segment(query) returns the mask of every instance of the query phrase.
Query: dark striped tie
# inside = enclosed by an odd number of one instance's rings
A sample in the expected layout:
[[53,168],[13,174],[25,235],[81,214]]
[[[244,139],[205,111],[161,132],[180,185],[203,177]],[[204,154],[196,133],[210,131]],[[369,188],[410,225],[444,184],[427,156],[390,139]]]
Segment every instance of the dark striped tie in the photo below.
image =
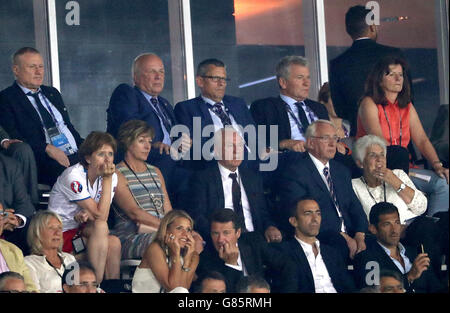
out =
[[345,227],[344,222],[339,206],[334,188],[334,187],[328,167],[324,167],[323,172],[328,184],[330,193],[332,199],[336,209],[341,222],[341,230],[344,231],[345,231]]
[[34,98],[37,105],[38,110],[40,114],[44,125],[46,129],[50,129],[51,128],[56,127],[56,125],[52,117],[45,107],[43,105],[39,97],[39,91],[35,93],[29,92],[27,94],[28,96],[32,96]]
[[158,116],[160,117],[167,132],[170,133],[172,124],[171,125],[171,121],[167,114],[166,115],[165,109],[155,96],[150,99],[150,101],[158,112]]
[[219,117],[223,125],[223,126],[232,125],[230,117],[226,114],[222,108],[222,104],[220,103],[215,103],[212,107],[212,111]]

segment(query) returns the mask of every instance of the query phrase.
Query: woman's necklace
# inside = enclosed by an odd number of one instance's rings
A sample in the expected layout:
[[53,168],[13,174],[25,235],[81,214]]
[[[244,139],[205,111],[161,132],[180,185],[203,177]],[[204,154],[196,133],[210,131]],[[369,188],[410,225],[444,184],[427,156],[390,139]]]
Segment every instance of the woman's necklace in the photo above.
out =
[[[363,176],[360,177],[361,180],[364,184],[370,196],[373,200],[376,203],[374,204],[378,203],[373,195],[370,191],[368,185]],[[386,190],[385,183],[383,180],[383,186],[384,198],[384,202],[386,202]]]

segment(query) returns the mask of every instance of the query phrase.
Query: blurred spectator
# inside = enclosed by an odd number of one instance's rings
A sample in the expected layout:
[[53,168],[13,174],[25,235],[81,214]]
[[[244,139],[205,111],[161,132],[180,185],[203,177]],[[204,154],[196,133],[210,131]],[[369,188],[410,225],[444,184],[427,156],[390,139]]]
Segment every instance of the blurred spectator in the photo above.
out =
[[75,261],[75,257],[68,253],[62,252],[63,236],[62,234],[63,226],[61,218],[55,213],[51,211],[46,210],[37,212],[30,222],[30,226],[28,230],[28,242],[32,254],[25,257],[25,264],[29,267],[31,276],[39,291],[43,293],[62,293],[62,282],[61,278],[65,270],[66,266]]
[[384,270],[380,272],[380,284],[379,289],[381,293],[405,293],[405,290],[403,284],[403,279],[399,272],[387,270]]
[[160,223],[155,239],[147,249],[140,264],[135,271],[132,282],[132,292],[137,293],[185,292],[189,290],[197,268],[201,252],[203,251],[203,241],[201,237],[193,233],[193,220],[187,213],[181,210],[172,210],[166,214]]
[[[5,240],[1,239],[0,240],[0,273],[14,272],[21,276],[24,281],[25,285],[27,291],[37,291],[36,286],[33,281],[31,277],[29,269],[26,265],[24,259],[22,251],[18,247],[11,243]],[[0,238],[1,238],[3,232],[4,226],[10,212],[5,212],[0,204]]]
[[435,121],[431,132],[430,139],[437,153],[439,158],[443,163],[444,167],[448,168],[449,164],[449,104],[445,104],[441,105],[436,116],[437,116]]
[[50,194],[48,209],[58,214],[62,218],[64,243],[62,248],[64,252],[79,254],[86,251],[88,260],[95,267],[98,283],[104,279],[119,279],[121,247],[120,241],[116,236],[110,235],[107,223],[111,203],[117,184],[117,176],[113,162],[116,149],[115,139],[108,133],[94,131],[89,134],[79,150],[80,163],[66,169],[57,180]]
[[122,247],[122,259],[141,258],[151,242],[154,240],[156,232],[164,215],[172,209],[171,203],[167,193],[164,177],[158,168],[145,162],[152,147],[153,129],[145,121],[135,120],[130,120],[121,125],[118,134],[118,140],[125,153],[125,159],[116,166],[118,178],[118,182],[112,205],[115,223],[112,233],[120,238]]
[[22,173],[25,186],[33,204],[35,205],[39,204],[38,188],[37,173],[37,168],[36,163],[33,152],[28,144],[21,141],[17,139],[10,139],[9,136],[4,129],[0,125],[0,150],[3,154],[12,158],[18,161]]
[[9,214],[9,215],[4,227],[5,232],[4,235],[6,239],[19,247],[27,255],[29,248],[26,243],[26,234],[29,223],[26,222],[32,217],[35,212],[35,208],[30,199],[23,181],[23,176],[19,165],[15,160],[1,154],[0,155],[0,204]]
[[226,280],[224,276],[219,272],[215,271],[210,271],[212,272],[208,272],[198,279],[196,291],[198,293],[226,293]]
[[95,270],[90,263],[83,261],[81,262],[76,262],[68,265],[63,274],[62,279],[62,287],[64,293],[98,293],[99,285],[95,274]]
[[236,292],[239,293],[270,293],[270,286],[267,281],[263,278],[259,276],[253,275],[249,275],[251,276],[245,276],[241,278],[237,284],[236,288]]
[[22,293],[27,292],[23,276],[15,272],[7,271],[9,272],[4,272],[0,274],[0,293]]

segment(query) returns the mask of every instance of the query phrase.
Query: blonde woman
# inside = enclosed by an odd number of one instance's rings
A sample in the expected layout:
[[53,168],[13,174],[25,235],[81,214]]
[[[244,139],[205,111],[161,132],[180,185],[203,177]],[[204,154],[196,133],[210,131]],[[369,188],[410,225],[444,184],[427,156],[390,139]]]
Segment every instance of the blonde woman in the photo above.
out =
[[193,220],[184,210],[171,210],[161,221],[154,240],[147,249],[140,264],[136,270],[132,282],[132,291],[136,293],[141,292],[153,293],[166,292],[186,292],[190,287],[195,275],[195,272],[199,262],[199,256],[203,249],[203,243],[201,237],[193,232]]

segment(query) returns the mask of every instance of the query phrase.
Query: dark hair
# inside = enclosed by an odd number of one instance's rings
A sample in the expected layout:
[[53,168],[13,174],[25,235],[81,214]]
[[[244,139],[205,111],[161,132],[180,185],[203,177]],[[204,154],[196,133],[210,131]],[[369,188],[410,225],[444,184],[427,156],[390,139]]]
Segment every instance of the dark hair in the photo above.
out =
[[71,286],[73,285],[73,281],[68,281],[68,278],[72,279],[70,278],[72,277],[68,275],[71,275],[72,273],[77,274],[76,270],[78,267],[78,275],[83,271],[89,271],[93,273],[95,276],[95,270],[91,263],[87,261],[74,261],[65,267],[65,270],[62,276],[62,285],[66,285]]
[[372,11],[365,8],[366,7],[361,5],[357,5],[350,8],[347,12],[345,16],[345,24],[347,33],[351,36],[352,39],[356,39],[365,35],[369,26],[366,21],[366,16]]
[[298,198],[294,201],[290,203],[292,204],[289,206],[289,217],[296,217],[297,215],[297,209],[298,205],[300,202],[309,200],[317,202],[317,200],[311,196],[309,195],[305,195],[303,196]]
[[79,148],[78,153],[80,159],[80,163],[84,166],[88,166],[86,159],[87,156],[89,156],[104,145],[110,145],[113,150],[116,154],[117,147],[116,140],[109,133],[97,131],[92,131],[86,138]]
[[382,277],[391,277],[402,283],[403,286],[403,279],[400,273],[399,272],[387,269],[382,269],[380,272],[380,283]]
[[213,65],[217,67],[225,67],[225,64],[221,61],[217,59],[213,58],[208,59],[204,60],[198,64],[197,68],[197,72],[196,76],[197,76],[201,77],[206,75],[208,71],[210,65]]
[[146,122],[141,120],[129,120],[121,125],[118,131],[117,140],[121,149],[122,149],[126,152],[128,149],[139,136],[144,135],[148,135],[152,140],[154,137],[154,131],[153,127]]
[[210,217],[210,225],[214,222],[223,223],[233,222],[233,228],[236,230],[240,229],[242,226],[241,222],[238,216],[232,209],[226,208],[221,208],[223,209],[218,209],[213,212]]
[[22,47],[13,54],[12,59],[12,63],[13,65],[17,65],[19,56],[21,56],[27,53],[40,54],[40,53],[37,49],[30,47]]
[[203,282],[208,279],[215,280],[219,280],[224,282],[226,287],[226,280],[225,276],[221,273],[217,271],[208,271],[200,277],[199,282],[195,289],[196,294],[197,293],[201,293],[203,288]]
[[401,65],[403,72],[403,86],[397,98],[399,107],[402,108],[406,107],[411,101],[411,94],[409,78],[406,74],[408,65],[407,65],[406,61],[399,57],[387,56],[378,61],[372,69],[366,81],[365,86],[365,96],[371,97],[376,104],[380,104],[384,106],[388,104],[388,102],[385,96],[385,93],[381,86],[381,84],[383,77],[389,74],[389,67],[392,65]]
[[270,292],[270,286],[266,280],[262,277],[257,275],[248,275],[250,276],[245,276],[240,279],[236,285],[236,289],[237,293],[250,293],[252,287],[261,288],[265,288],[269,290]]
[[0,274],[0,291],[3,291],[4,286],[7,280],[11,278],[19,279],[20,280],[24,281],[24,277],[20,274],[16,272],[11,271],[7,271]]
[[369,215],[369,222],[377,228],[378,227],[379,219],[380,215],[383,215],[393,213],[397,213],[398,215],[398,208],[393,204],[389,202],[379,202],[371,207]]
[[330,96],[330,92],[329,83],[327,82],[325,82],[320,89],[318,95],[318,101],[323,103],[327,103],[329,100]]

